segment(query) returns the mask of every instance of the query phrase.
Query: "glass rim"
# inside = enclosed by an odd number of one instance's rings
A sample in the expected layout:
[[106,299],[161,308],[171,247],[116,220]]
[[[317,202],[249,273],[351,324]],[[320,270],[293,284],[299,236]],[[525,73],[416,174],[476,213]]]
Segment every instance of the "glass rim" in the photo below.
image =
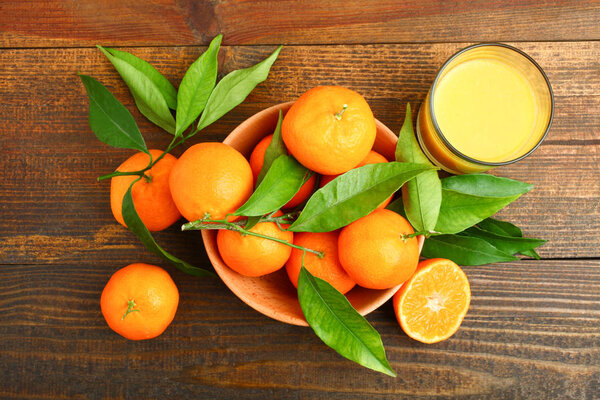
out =
[[[499,166],[511,164],[520,160],[528,156],[536,150],[541,144],[547,135],[552,125],[554,114],[554,94],[549,80],[546,74],[541,67],[533,58],[523,51],[507,44],[494,42],[484,42],[469,46],[460,50],[447,59],[439,69],[432,85],[428,103],[431,117],[432,123],[436,132],[450,151],[459,157],[467,161],[477,164],[489,166]],[[433,104],[435,89],[442,73],[449,64],[456,58],[467,51],[480,47],[487,47],[490,46],[502,47],[513,51],[524,57],[535,66],[540,73],[546,83],[550,96],[550,114],[546,128],[539,140],[531,149],[524,154],[516,158],[507,161],[495,162],[483,161],[467,156],[451,145],[444,135],[437,122]]]

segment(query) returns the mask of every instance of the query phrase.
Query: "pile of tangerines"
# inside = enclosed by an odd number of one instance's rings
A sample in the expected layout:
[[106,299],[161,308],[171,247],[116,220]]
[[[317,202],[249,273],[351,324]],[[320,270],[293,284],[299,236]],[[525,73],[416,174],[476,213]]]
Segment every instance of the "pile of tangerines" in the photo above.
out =
[[[419,262],[419,247],[416,237],[405,237],[415,232],[408,221],[396,212],[386,209],[389,197],[373,212],[336,231],[315,233],[309,232],[296,233],[286,230],[287,226],[270,222],[259,222],[249,230],[280,240],[276,241],[224,229],[217,232],[217,244],[221,257],[230,268],[243,275],[255,277],[271,273],[285,267],[291,282],[296,286],[302,264],[312,274],[326,281],[344,294],[357,285],[372,289],[387,289],[404,283],[393,302],[398,321],[409,337],[431,344],[449,338],[458,328],[469,306],[470,292],[466,275],[450,260],[436,259]],[[201,143],[191,146],[178,159],[167,153],[132,188],[134,205],[142,221],[150,231],[164,230],[182,217],[191,222],[204,218],[234,220],[233,214],[251,196],[264,163],[265,153],[274,135],[268,135],[257,144],[248,160],[238,151],[223,143]],[[283,119],[281,134],[288,152],[312,173],[292,199],[282,207],[284,211],[300,207],[319,186],[323,187],[341,174],[367,164],[389,162],[384,156],[372,150],[376,134],[375,118],[365,99],[355,91],[337,86],[320,86],[307,91],[292,106]],[[115,273],[103,291],[101,302],[103,313],[111,329],[130,339],[147,339],[160,335],[174,318],[178,302],[177,288],[165,270],[145,264],[133,264]],[[124,225],[121,210],[122,198],[136,176],[116,176],[111,181],[111,207],[116,220]],[[117,171],[141,171],[149,162],[148,154],[138,153],[123,163]],[[323,257],[288,246],[282,241],[323,253]],[[163,154],[158,150],[150,150],[153,159]]]

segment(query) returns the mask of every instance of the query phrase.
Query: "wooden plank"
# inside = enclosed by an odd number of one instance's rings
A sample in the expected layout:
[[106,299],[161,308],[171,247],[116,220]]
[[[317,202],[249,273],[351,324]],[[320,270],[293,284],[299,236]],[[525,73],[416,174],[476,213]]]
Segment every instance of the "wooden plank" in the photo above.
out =
[[600,2],[596,0],[575,1],[489,0],[442,2],[437,0],[379,1],[340,0],[321,2],[288,0],[275,2],[253,1],[238,2],[182,0],[155,0],[151,2],[128,1],[55,1],[30,0],[26,1],[3,2],[0,8],[0,47],[62,47],[104,45],[205,45],[218,33],[225,34],[225,44],[325,44],[482,41],[539,41],[598,40],[600,36]]
[[287,325],[271,320],[252,310],[240,301],[219,280],[192,278],[169,268],[181,294],[179,309],[172,324],[162,336],[150,341],[129,342],[108,329],[100,312],[99,301],[101,291],[111,273],[126,263],[99,266],[91,258],[75,264],[2,266],[0,286],[0,397],[7,398],[238,398],[242,389],[246,399],[283,398],[305,398],[358,399],[408,398],[412,395],[475,398],[530,398],[593,399],[600,391],[600,261],[526,261],[488,266],[464,268],[472,287],[472,305],[461,328],[450,340],[434,345],[424,345],[409,339],[397,325],[390,301],[367,317],[382,336],[390,362],[400,377],[393,379],[362,368],[344,359],[319,341],[310,329]]
[[[150,147],[165,148],[171,138],[137,113],[127,89],[111,66],[96,49],[47,49],[43,50],[7,50],[0,52],[0,118],[4,123],[0,144],[0,263],[75,263],[82,259],[94,259],[107,264],[153,259],[126,229],[115,223],[109,208],[108,182],[97,183],[95,178],[116,168],[131,152],[109,148],[95,138],[87,123],[87,98],[76,72],[88,73],[105,83],[134,113]],[[600,179],[599,175],[600,85],[600,42],[577,43],[523,43],[519,46],[533,55],[547,71],[556,93],[556,117],[547,141],[529,158],[514,165],[497,169],[494,173],[534,183],[537,188],[500,212],[500,216],[521,226],[526,234],[550,240],[539,252],[547,258],[600,257]],[[377,117],[395,131],[399,130],[407,100],[416,108],[423,100],[439,66],[452,53],[467,44],[428,44],[421,45],[317,46],[289,46],[284,48],[267,81],[259,86],[242,105],[192,140],[188,145],[204,140],[220,140],[238,124],[257,111],[277,103],[292,100],[309,88],[321,84],[339,84],[354,88],[365,95]],[[174,83],[178,83],[188,65],[201,53],[202,48],[134,48],[132,52],[152,62]],[[198,235],[180,232],[176,226],[156,236],[161,243],[185,260],[206,260]],[[235,68],[246,67],[265,57],[273,47],[224,47],[221,54],[221,75]]]

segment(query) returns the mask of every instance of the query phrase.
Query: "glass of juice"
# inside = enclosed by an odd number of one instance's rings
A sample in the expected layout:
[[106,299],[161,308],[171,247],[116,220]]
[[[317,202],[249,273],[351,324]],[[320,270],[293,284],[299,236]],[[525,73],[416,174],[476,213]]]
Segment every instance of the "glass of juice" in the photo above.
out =
[[547,77],[539,65],[530,57],[519,49],[501,43],[484,43],[468,47],[453,55],[440,69],[426,98],[419,111],[417,127],[417,135],[420,145],[431,161],[444,170],[455,174],[481,172],[517,161],[532,153],[540,144],[550,128],[553,116],[554,104],[552,89]]

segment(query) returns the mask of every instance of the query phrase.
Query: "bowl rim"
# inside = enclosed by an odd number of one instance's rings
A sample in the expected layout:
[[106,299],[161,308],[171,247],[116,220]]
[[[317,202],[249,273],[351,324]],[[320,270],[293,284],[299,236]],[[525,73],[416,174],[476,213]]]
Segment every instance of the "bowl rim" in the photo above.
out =
[[[216,242],[216,231],[203,231],[201,233],[205,248],[210,261],[215,271],[223,283],[243,302],[255,310],[266,316],[281,322],[293,325],[302,326],[309,326],[305,318],[299,318],[296,316],[281,312],[260,301],[258,301],[253,297],[247,296],[241,288],[236,285],[230,285],[227,278],[223,275],[222,269],[226,269],[234,273],[237,273],[228,267],[222,259],[219,253]],[[222,142],[229,145],[233,138],[241,133],[238,132],[245,130],[247,126],[253,125],[256,120],[260,120],[271,113],[281,110],[285,112],[290,108],[294,101],[290,101],[273,105],[258,112],[249,117],[232,130]],[[352,293],[356,288],[369,291],[375,291],[380,293],[375,300],[356,310],[364,317],[388,301],[402,286],[401,284],[391,288],[378,290],[367,289],[357,286],[348,292],[348,294]],[[382,131],[384,135],[393,135],[396,141],[398,137],[386,126],[380,121],[375,118],[377,132]],[[417,236],[419,247],[419,252],[421,252],[424,241],[424,236]],[[269,134],[265,132],[265,137]]]

